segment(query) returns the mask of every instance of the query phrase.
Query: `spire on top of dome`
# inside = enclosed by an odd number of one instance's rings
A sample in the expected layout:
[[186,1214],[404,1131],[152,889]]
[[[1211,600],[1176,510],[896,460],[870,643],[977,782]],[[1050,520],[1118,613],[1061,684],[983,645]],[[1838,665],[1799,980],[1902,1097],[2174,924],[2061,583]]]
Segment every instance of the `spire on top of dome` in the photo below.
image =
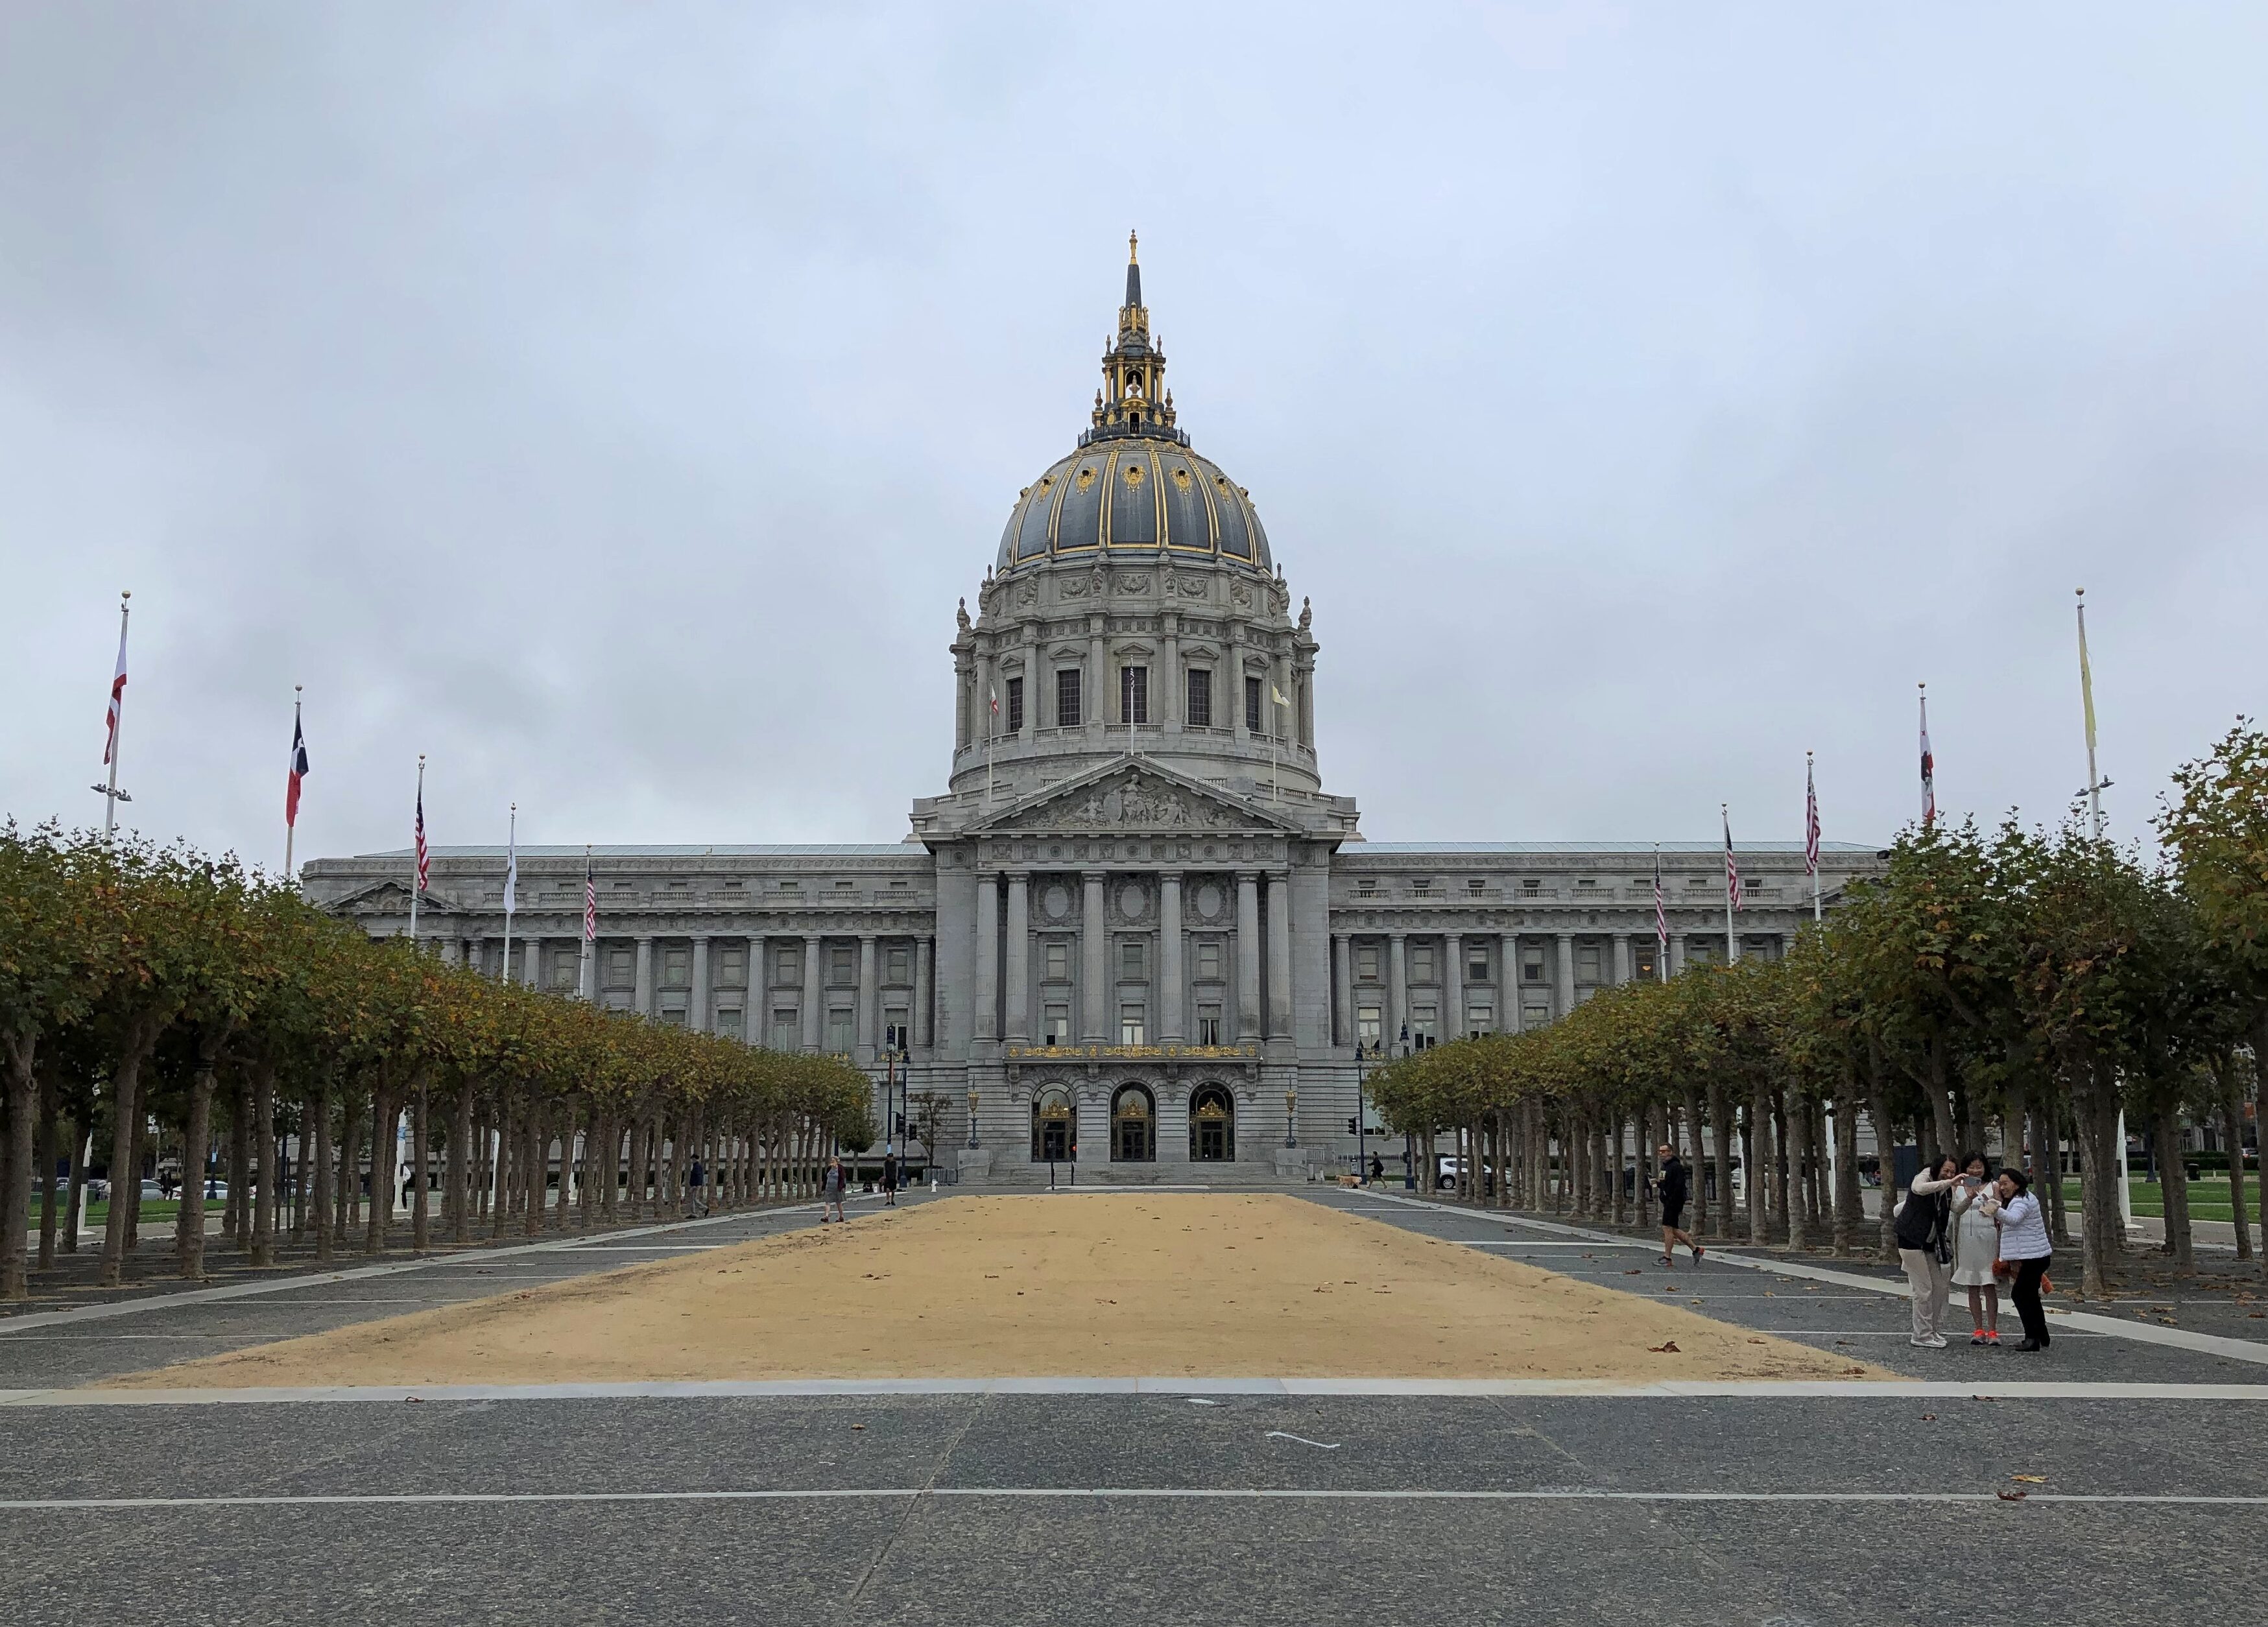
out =
[[1175,429],[1175,414],[1163,379],[1166,358],[1151,335],[1148,312],[1142,300],[1138,236],[1130,231],[1125,301],[1120,308],[1115,342],[1108,346],[1101,360],[1105,383],[1091,417],[1091,428],[1081,436],[1082,445],[1096,438],[1141,436],[1187,444],[1187,436]]

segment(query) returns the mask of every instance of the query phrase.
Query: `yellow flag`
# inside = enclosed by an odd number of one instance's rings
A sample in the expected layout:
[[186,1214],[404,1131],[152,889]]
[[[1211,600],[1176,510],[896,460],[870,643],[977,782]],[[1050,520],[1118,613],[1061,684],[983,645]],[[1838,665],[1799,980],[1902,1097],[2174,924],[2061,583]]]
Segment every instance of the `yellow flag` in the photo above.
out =
[[1270,691],[1274,703],[1278,705],[1285,705],[1288,703],[1285,696],[1279,689],[1271,685]]
[[2096,746],[2096,726],[2084,619],[2083,602],[2080,607],[2078,623],[2080,661],[2087,746],[2091,753]]

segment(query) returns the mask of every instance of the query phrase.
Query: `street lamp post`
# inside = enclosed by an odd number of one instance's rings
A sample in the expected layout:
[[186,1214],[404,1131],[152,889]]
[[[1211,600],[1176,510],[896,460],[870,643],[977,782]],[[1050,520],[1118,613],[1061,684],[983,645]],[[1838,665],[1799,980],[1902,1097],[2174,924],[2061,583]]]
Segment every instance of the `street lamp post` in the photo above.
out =
[[1359,1035],[1355,1049],[1358,1074],[1357,1127],[1358,1141],[1358,1186],[1366,1186],[1368,1182],[1366,1147],[1366,1051],[1364,1044]]
[[1296,1087],[1287,1087],[1285,1093],[1286,1119],[1286,1133],[1285,1148],[1295,1150],[1298,1145],[1296,1137]]
[[[1418,1191],[1416,1157],[1417,1152],[1414,1128],[1405,1129],[1405,1191]],[[1402,1056],[1406,1059],[1410,1055],[1410,1039],[1409,1028],[1406,1023],[1400,1028],[1399,1042]]]
[[977,1115],[979,1097],[978,1091],[972,1086],[968,1093],[968,1136],[967,1145],[969,1149],[976,1149],[979,1145],[977,1126]]

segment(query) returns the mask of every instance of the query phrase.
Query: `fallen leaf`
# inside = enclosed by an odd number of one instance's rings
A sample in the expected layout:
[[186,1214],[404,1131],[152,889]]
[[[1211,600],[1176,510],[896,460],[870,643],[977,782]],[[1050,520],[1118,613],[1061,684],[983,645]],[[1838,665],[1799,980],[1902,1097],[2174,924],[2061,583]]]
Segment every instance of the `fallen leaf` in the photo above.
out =
[[1933,1414],[1923,1414],[1921,1417],[1921,1421],[1936,1421],[1938,1415]]
[[2015,1501],[2023,1500],[2029,1495],[2026,1491],[1999,1489],[1996,1494],[2000,1500]]
[[2014,1481],[2025,1483],[2047,1483],[2046,1476],[2036,1475],[2015,1474],[2011,1476]]
[[864,1431],[866,1426],[862,1424],[854,1424],[851,1427],[853,1431]]
[[1682,1353],[1675,1340],[1665,1343],[1664,1346],[1648,1347],[1650,1353]]

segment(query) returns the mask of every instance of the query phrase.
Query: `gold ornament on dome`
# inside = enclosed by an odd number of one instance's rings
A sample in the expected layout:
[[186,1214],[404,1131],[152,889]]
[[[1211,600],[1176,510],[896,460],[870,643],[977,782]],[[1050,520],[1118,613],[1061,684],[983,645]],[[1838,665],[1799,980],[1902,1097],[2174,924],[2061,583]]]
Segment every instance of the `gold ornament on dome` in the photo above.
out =
[[1172,471],[1172,477],[1177,488],[1186,492],[1192,483],[1190,475],[1187,468],[1176,467]]
[[1095,477],[1094,470],[1090,467],[1083,467],[1078,472],[1075,483],[1079,490],[1083,492],[1091,487]]
[[1138,488],[1142,484],[1145,478],[1145,470],[1140,465],[1128,465],[1123,471],[1125,482],[1131,488]]

